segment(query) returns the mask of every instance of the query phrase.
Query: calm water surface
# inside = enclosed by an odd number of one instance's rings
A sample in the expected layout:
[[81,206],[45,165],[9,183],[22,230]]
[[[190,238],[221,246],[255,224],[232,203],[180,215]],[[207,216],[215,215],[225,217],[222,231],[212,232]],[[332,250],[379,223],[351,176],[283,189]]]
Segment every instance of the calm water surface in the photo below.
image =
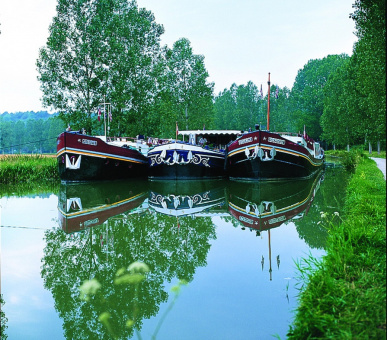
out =
[[[310,180],[252,184],[223,181],[191,182],[163,182],[129,181],[69,185],[62,185],[54,190],[27,190],[13,194],[10,188],[2,188],[1,210],[1,293],[5,302],[3,309],[8,320],[6,332],[9,339],[111,339],[108,329],[97,319],[104,312],[109,312],[111,330],[118,338],[150,339],[154,336],[159,339],[273,339],[277,336],[285,339],[297,306],[298,276],[295,263],[310,254],[318,258],[324,255],[324,246],[327,234],[320,220],[320,212],[341,212],[347,176],[343,170],[328,164],[324,171]],[[136,261],[145,262],[151,270],[139,285],[114,283],[117,271]],[[79,286],[95,277],[102,286],[89,301],[80,300]],[[189,284],[181,286],[179,296],[171,289],[184,279]],[[135,320],[137,331],[125,326],[127,320]]]

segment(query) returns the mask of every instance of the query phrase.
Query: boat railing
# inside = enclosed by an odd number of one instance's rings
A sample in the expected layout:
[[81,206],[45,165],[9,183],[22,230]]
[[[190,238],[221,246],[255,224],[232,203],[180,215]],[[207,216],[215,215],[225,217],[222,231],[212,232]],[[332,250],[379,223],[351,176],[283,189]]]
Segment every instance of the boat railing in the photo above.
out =
[[191,145],[203,148],[203,149],[208,150],[224,153],[226,149],[227,145],[220,145],[212,143],[208,144],[204,144],[204,145],[199,143],[195,144],[190,143],[189,141],[185,141],[177,140],[171,139],[173,140],[164,140],[160,143],[151,145],[150,150],[160,145],[167,144],[175,144]]
[[285,136],[288,136],[301,137],[302,135],[298,133],[290,132],[276,132],[277,134]]
[[107,142],[136,142],[140,139],[138,139],[134,137],[122,137],[112,136],[108,136],[107,138]]
[[226,146],[226,145],[217,144],[215,143],[211,143],[211,142],[207,144],[207,142],[201,143],[192,144],[192,143],[184,141],[184,142],[182,141],[180,142],[189,145],[194,145],[202,148],[206,150],[208,150],[220,152],[225,152]]

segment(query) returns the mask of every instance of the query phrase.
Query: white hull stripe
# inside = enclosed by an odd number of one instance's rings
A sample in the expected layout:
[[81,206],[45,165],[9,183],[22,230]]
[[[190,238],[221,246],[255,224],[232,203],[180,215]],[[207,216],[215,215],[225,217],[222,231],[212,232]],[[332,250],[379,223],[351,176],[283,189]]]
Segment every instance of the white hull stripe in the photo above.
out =
[[254,214],[256,213],[250,212],[248,213],[247,211],[241,208],[240,208],[231,202],[228,203],[233,207],[234,211],[235,210],[245,214],[250,215],[253,217],[259,217],[274,216],[285,213],[291,211],[300,206],[304,204],[309,198],[309,195],[307,198],[300,202],[295,203],[290,206],[281,209],[277,209],[275,213],[270,212],[262,213],[258,215]]
[[[308,157],[303,154],[303,153],[284,148],[283,148],[276,146],[261,145],[260,147],[263,149],[270,150],[274,147],[277,152],[280,152],[289,154],[307,159],[311,164],[315,166],[319,166],[321,163],[314,162]],[[231,152],[228,156],[229,157],[233,156],[240,153],[245,153],[245,151],[246,147],[241,147]],[[253,146],[248,147],[249,150],[253,150],[255,147],[255,145]]]
[[135,196],[118,202],[112,204],[108,204],[101,206],[84,210],[72,213],[67,213],[59,209],[61,214],[65,217],[67,218],[71,218],[81,216],[87,216],[87,215],[102,211],[108,210],[112,208],[118,207],[122,205],[126,204],[144,195],[144,193],[141,193]]
[[63,154],[64,153],[73,153],[82,155],[86,155],[91,157],[102,158],[107,158],[126,161],[130,161],[136,163],[142,163],[146,164],[148,160],[141,160],[130,157],[121,156],[107,153],[97,152],[92,152],[86,151],[79,149],[67,148],[63,148],[57,152],[57,157]]
[[[225,159],[226,156],[225,155],[221,155],[210,153],[197,152],[193,152],[193,154],[204,157],[216,158],[221,159]],[[150,152],[148,153],[148,157],[151,156],[153,156],[161,154],[162,151],[160,151],[155,152]],[[181,151],[179,150],[172,150],[175,151],[180,155],[182,155],[182,153],[178,151]]]

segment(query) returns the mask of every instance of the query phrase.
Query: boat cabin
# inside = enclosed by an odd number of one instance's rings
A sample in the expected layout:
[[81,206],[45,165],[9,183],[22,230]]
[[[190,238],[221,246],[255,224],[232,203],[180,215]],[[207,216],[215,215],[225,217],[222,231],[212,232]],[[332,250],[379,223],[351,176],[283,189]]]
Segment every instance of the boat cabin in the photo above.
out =
[[227,144],[236,139],[238,136],[242,134],[242,131],[238,130],[188,130],[184,131],[179,131],[178,135],[183,136],[183,141],[191,145],[195,145],[209,149],[224,151],[226,148]]

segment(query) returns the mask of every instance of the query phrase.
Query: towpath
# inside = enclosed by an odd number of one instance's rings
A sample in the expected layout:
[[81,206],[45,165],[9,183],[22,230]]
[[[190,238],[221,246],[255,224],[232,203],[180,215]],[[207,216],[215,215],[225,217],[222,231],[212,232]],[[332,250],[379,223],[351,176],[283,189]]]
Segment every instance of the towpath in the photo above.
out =
[[371,157],[371,159],[375,161],[379,169],[381,170],[383,174],[385,179],[386,179],[386,159],[382,158],[375,158]]

